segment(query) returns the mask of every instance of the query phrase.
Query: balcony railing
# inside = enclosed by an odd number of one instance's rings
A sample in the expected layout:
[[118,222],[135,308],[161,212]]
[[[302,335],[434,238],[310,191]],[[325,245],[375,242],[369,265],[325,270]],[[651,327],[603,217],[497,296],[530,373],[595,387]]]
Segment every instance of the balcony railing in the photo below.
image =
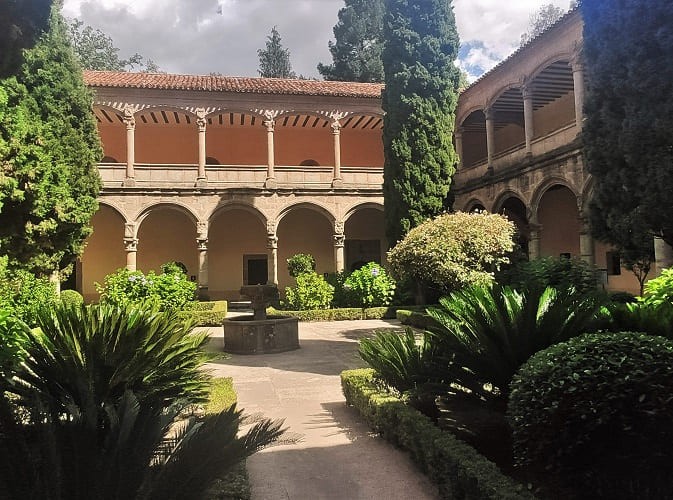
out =
[[[135,186],[141,188],[193,188],[196,184],[198,169],[197,164],[155,164],[135,163],[134,168]],[[206,169],[207,183],[208,188],[263,188],[267,175],[267,165],[208,165]],[[331,188],[333,177],[333,166],[275,166],[275,179],[279,188]],[[383,167],[355,167],[341,166],[341,175],[344,188],[354,188],[381,189],[383,181]],[[100,163],[99,168],[104,187],[111,188],[122,186],[126,176],[126,163]]]

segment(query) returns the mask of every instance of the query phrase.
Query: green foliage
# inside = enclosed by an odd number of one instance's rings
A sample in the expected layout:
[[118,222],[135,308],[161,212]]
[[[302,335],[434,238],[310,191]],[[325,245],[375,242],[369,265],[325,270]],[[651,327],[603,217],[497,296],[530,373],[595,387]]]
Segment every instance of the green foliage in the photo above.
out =
[[318,64],[318,70],[325,80],[368,82],[384,82],[383,65],[382,61],[384,0],[345,0],[345,5],[338,11],[338,22],[333,29],[335,42],[329,41],[328,45],[333,61],[331,65]]
[[395,289],[395,283],[393,279],[388,276],[384,268],[380,265],[374,262],[370,262],[361,268],[352,272],[344,282],[344,288],[351,291],[351,296],[355,303],[353,304],[362,307],[375,307],[386,306],[391,304]]
[[210,388],[209,376],[203,371],[203,364],[214,356],[203,351],[208,339],[207,334],[194,334],[177,319],[175,313],[159,313],[133,308],[121,309],[110,305],[71,307],[60,305],[38,312],[38,329],[22,327],[20,343],[24,362],[15,368],[10,385],[0,399],[0,461],[0,490],[12,498],[125,499],[201,499],[215,479],[282,433],[279,422],[260,421],[239,437],[241,414],[235,407],[200,419],[181,420],[180,411],[191,404],[205,402]]
[[143,56],[137,53],[127,59],[119,59],[119,51],[111,37],[99,29],[94,29],[77,19],[68,19],[68,34],[72,48],[82,68],[87,70],[106,71],[135,71],[153,73],[159,72],[158,66],[150,59],[143,63]]
[[40,307],[54,305],[57,300],[55,285],[46,278],[38,278],[26,270],[11,270],[7,268],[7,257],[0,257],[0,310],[6,310],[30,325],[34,325],[36,313]]
[[184,310],[178,312],[178,317],[184,321],[197,326],[221,326],[223,321],[227,315],[227,301],[217,301],[213,302],[189,302],[185,304]]
[[621,0],[583,0],[580,4],[583,20],[583,56],[586,63],[585,70],[586,91],[585,108],[586,121],[583,129],[584,159],[594,182],[590,215],[593,233],[600,239],[619,243],[632,231],[637,235],[646,232],[663,238],[669,245],[673,244],[673,219],[669,216],[673,210],[673,171],[669,167],[673,162],[673,150],[670,146],[670,131],[673,127],[673,100],[660,97],[673,95],[673,53],[670,49],[673,42],[673,3],[663,0],[648,2],[645,10],[643,2],[625,2]]
[[439,216],[413,229],[389,252],[388,259],[393,276],[397,279],[404,279],[418,283],[424,287],[433,288],[445,293],[478,284],[484,286],[493,280],[492,274],[500,265],[508,262],[508,256],[514,249],[513,237],[515,230],[514,225],[501,215],[482,213],[468,213],[458,212]]
[[640,333],[589,334],[554,346],[534,355],[517,373],[513,380],[507,415],[512,426],[516,458],[521,464],[535,464],[545,469],[566,473],[581,485],[577,488],[588,498],[664,498],[670,493],[673,483],[670,474],[670,451],[673,446],[673,429],[670,424],[673,418],[673,341]]
[[489,461],[470,446],[447,432],[442,431],[427,417],[405,404],[399,399],[381,390],[375,383],[373,370],[345,370],[341,375],[341,384],[347,403],[354,406],[374,430],[381,433],[385,439],[408,452],[414,462],[439,488],[440,497],[444,499],[504,500],[533,499],[532,495],[511,479],[503,475],[496,465]]
[[80,293],[75,290],[64,290],[60,292],[59,298],[60,302],[66,305],[71,306],[80,306],[84,304],[84,298]]
[[528,290],[538,288],[552,287],[565,290],[572,288],[579,293],[587,293],[597,289],[597,272],[595,267],[578,258],[554,257],[541,257],[530,261],[522,261],[510,268],[502,271],[496,275],[498,283],[510,286],[518,290]]
[[659,277],[649,280],[644,286],[645,296],[643,300],[645,304],[650,305],[657,306],[665,302],[673,304],[673,268],[672,268],[662,270],[662,271]]
[[189,280],[178,266],[168,266],[168,270],[177,271],[158,275],[151,271],[145,276],[141,271],[129,271],[125,268],[120,269],[115,273],[106,276],[103,285],[96,283],[96,289],[101,295],[101,302],[121,306],[132,304],[150,308],[158,308],[162,310],[179,310],[189,306],[186,305],[193,300],[197,285]]
[[541,6],[535,13],[530,15],[529,22],[529,26],[527,31],[521,35],[520,44],[521,46],[525,45],[530,41],[535,38],[554,24],[565,14],[565,10],[551,3]]
[[614,332],[627,331],[636,331],[669,338],[673,341],[673,304],[667,302],[663,302],[655,305],[644,302],[638,302],[634,303],[615,304],[610,307],[607,320],[608,324],[604,329]]
[[440,300],[441,307],[428,309],[428,314],[441,326],[430,329],[434,338],[430,341],[438,351],[439,356],[443,355],[451,361],[447,369],[454,383],[470,390],[473,395],[488,400],[496,398],[501,402],[507,398],[511,379],[520,366],[533,354],[549,346],[588,332],[595,331],[598,313],[602,305],[602,297],[598,295],[581,295],[575,292],[550,288],[518,292],[508,287],[494,286],[490,288],[475,287],[454,293]]
[[403,309],[398,309],[396,312],[396,318],[404,325],[408,325],[419,329],[426,330],[432,327],[438,326],[438,323],[429,315],[423,312],[419,312]]
[[397,308],[393,307],[353,308],[320,309],[310,310],[298,310],[294,311],[286,310],[279,310],[269,307],[266,314],[285,316],[295,316],[301,321],[334,321],[351,320],[374,319],[395,319],[395,316]]
[[25,324],[12,315],[10,311],[0,309],[0,393],[2,393],[11,375],[12,375],[23,358],[21,354],[22,349],[23,330],[28,328]]
[[428,373],[431,356],[431,348],[424,336],[417,340],[412,328],[407,328],[403,335],[393,331],[383,331],[375,332],[374,338],[361,338],[359,346],[359,355],[368,365],[376,371],[376,376],[381,379],[389,386],[402,393],[415,389],[420,384],[426,383],[429,377]]
[[42,36],[35,47],[25,52],[23,65],[17,75],[0,81],[0,163],[2,170],[0,177],[0,253],[8,256],[10,268],[23,268],[40,276],[68,267],[83,250],[84,240],[91,232],[89,222],[96,210],[100,181],[97,164],[103,154],[92,110],[92,95],[85,85],[78,65],[68,44],[62,20],[56,7],[51,17],[49,31]]
[[333,298],[334,290],[332,286],[328,284],[324,277],[312,271],[300,274],[296,278],[296,287],[286,287],[286,300],[291,308],[298,310],[325,309],[328,308]]
[[296,278],[300,275],[306,273],[310,273],[315,271],[315,261],[312,255],[308,254],[303,254],[299,253],[301,254],[296,254],[291,257],[287,259],[288,270],[289,276]]
[[345,272],[328,273],[326,280],[334,289],[334,293],[331,305],[334,308],[350,308],[357,304],[353,291],[349,288],[344,287],[349,276],[349,273]]
[[292,69],[289,50],[283,47],[281,41],[281,37],[275,26],[271,30],[270,36],[268,36],[264,49],[258,49],[259,65],[258,74],[264,78],[296,78],[296,75]]
[[408,231],[430,217],[436,216],[450,207],[449,189],[458,159],[452,143],[452,137],[460,74],[454,63],[458,53],[459,43],[451,2],[446,0],[386,0],[383,28],[384,48],[382,56],[385,78],[385,87],[382,94],[382,106],[385,113],[383,138],[384,150],[384,189],[386,234],[391,245],[401,240]]

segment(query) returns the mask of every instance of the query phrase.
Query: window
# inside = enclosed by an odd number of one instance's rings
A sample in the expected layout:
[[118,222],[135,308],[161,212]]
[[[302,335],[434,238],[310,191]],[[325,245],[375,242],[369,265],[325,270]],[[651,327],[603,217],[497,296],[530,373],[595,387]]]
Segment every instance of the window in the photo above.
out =
[[619,252],[613,251],[607,251],[606,254],[606,261],[607,273],[610,277],[610,275],[621,275],[621,261]]

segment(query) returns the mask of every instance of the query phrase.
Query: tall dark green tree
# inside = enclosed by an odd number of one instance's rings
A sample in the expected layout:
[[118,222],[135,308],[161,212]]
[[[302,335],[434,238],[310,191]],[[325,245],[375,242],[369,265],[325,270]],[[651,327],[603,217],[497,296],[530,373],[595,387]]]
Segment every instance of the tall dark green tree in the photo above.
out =
[[584,19],[583,49],[586,66],[587,91],[585,108],[586,120],[583,132],[586,164],[595,181],[595,185],[590,212],[593,233],[597,238],[615,244],[619,249],[636,246],[639,240],[650,235],[662,237],[669,245],[673,245],[673,140],[671,133],[673,129],[673,3],[667,0],[584,0],[580,3]]
[[384,78],[382,58],[383,42],[383,22],[384,4],[383,0],[345,0],[345,6],[338,11],[338,23],[333,28],[335,42],[329,41],[329,48],[333,61],[330,65],[318,63],[318,72],[327,80],[369,82],[383,82]]
[[1,0],[0,5],[0,78],[5,77],[15,72],[20,65],[23,49],[32,47],[47,25],[52,0]]
[[92,111],[92,96],[84,83],[80,68],[67,42],[66,27],[55,7],[50,19],[49,29],[32,49],[25,51],[24,61],[17,75],[0,80],[0,254],[8,256],[10,267],[27,269],[37,274],[46,274],[66,267],[82,252],[84,239],[90,233],[89,222],[97,208],[96,199],[100,186],[97,164],[103,154]]
[[259,68],[258,72],[262,78],[296,78],[296,75],[291,66],[289,49],[283,47],[281,41],[281,37],[275,26],[271,29],[271,33],[267,38],[265,49],[258,49],[259,64]]
[[384,167],[384,190],[386,233],[391,246],[403,237],[409,229],[449,208],[449,190],[457,161],[457,157],[452,144],[452,136],[460,73],[454,62],[458,53],[459,43],[451,2],[446,0],[385,0],[386,14],[384,25],[385,47],[383,53],[385,80],[382,105],[385,112],[383,137],[385,162]]

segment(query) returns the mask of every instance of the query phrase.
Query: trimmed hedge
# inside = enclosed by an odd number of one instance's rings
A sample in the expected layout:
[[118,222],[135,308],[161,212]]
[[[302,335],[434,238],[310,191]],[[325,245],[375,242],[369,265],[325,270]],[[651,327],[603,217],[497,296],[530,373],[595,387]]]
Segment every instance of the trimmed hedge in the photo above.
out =
[[399,309],[396,313],[396,317],[402,324],[425,330],[431,327],[438,327],[439,325],[435,320],[424,312],[418,312],[405,309]]
[[[268,315],[293,316],[299,318],[300,321],[333,321],[352,320],[375,319],[395,319],[397,310],[402,307],[376,307],[361,309],[363,308],[341,308],[318,310],[290,311],[286,310],[278,310],[270,306],[267,310]],[[404,309],[410,309],[410,306],[404,306]]]
[[193,321],[195,326],[221,326],[227,314],[227,301],[216,301],[212,302],[196,302],[189,306],[189,308],[178,313],[178,316],[182,319]]
[[382,434],[384,438],[408,452],[417,465],[431,480],[437,484],[442,498],[456,500],[465,499],[476,500],[489,499],[498,500],[531,499],[536,498],[522,486],[503,474],[496,465],[488,460],[467,444],[459,440],[455,436],[436,427],[429,418],[405,404],[399,399],[377,388],[374,381],[374,370],[368,369],[348,370],[341,373],[341,384],[347,403],[355,406],[372,428]]

